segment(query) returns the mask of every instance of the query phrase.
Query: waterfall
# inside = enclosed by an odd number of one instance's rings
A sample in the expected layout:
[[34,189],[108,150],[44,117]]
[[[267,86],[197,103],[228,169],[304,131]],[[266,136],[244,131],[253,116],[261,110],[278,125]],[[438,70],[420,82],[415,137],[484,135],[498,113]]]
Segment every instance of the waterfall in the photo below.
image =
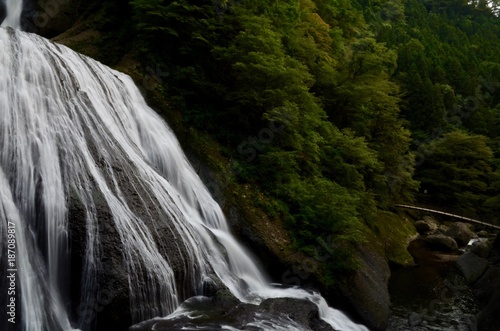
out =
[[[126,277],[132,322],[179,313],[176,309],[188,297],[201,294],[203,282],[214,273],[240,301],[256,305],[266,298],[289,297],[311,300],[319,307],[320,317],[335,328],[341,330],[368,330],[363,326],[355,324],[339,311],[329,307],[321,296],[298,288],[280,289],[271,286],[264,272],[260,270],[247,251],[233,237],[220,207],[213,199],[188,161],[174,135],[165,122],[148,106],[130,78],[72,50],[35,35],[0,27],[0,268],[16,277],[16,294],[0,301],[3,307],[14,297],[16,305],[16,324],[26,331],[91,330],[95,326],[69,305],[75,284],[69,284],[69,271],[78,243],[82,243],[79,294],[82,304],[94,302],[104,274],[113,272],[104,260],[114,263],[118,260],[110,251],[119,251],[123,264],[112,265],[123,270],[113,277]],[[20,15],[21,1],[7,1],[9,16],[2,26],[19,27],[19,19],[12,19],[12,15]],[[257,321],[255,325],[267,330],[279,330],[263,323]],[[0,284],[3,297],[9,285],[5,279]],[[12,257],[9,244],[14,235],[15,247]],[[7,322],[0,326],[13,327]]]
[[0,27],[10,27],[16,29],[21,29],[21,15],[23,7],[23,0],[0,0],[6,2],[6,17],[2,23]]

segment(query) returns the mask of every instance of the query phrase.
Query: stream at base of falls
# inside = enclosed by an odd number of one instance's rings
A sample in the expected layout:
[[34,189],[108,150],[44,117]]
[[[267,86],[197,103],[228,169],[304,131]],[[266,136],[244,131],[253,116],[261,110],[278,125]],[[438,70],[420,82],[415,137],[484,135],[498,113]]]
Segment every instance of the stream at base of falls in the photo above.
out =
[[427,330],[468,331],[477,331],[475,315],[477,310],[472,293],[460,271],[454,265],[454,261],[453,262],[424,264],[393,270],[389,284],[392,306],[392,314],[387,331],[423,331]]

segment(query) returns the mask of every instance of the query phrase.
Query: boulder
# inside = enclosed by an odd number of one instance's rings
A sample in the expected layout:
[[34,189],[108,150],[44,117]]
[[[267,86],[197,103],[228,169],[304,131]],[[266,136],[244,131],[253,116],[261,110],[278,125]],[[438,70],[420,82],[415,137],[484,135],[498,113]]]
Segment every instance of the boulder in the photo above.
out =
[[479,240],[471,245],[470,250],[472,252],[478,256],[483,258],[487,258],[489,255],[491,250],[492,242],[488,240]]
[[445,225],[441,225],[432,233],[435,234],[444,234],[448,229],[449,228]]
[[408,247],[408,251],[413,257],[415,261],[419,266],[423,266],[435,268],[439,268],[444,265],[454,265],[456,261],[460,255],[460,251],[440,251],[432,249],[437,246],[427,244],[423,241],[428,237],[419,238],[411,242]]
[[315,331],[325,331],[329,330],[333,331],[333,328],[327,323],[320,319],[318,308],[314,303],[302,300],[289,298],[278,298],[274,299],[268,299],[262,302],[259,308],[259,312],[267,312],[278,315],[284,315],[296,323],[302,325],[306,326]]
[[494,240],[492,246],[492,247],[496,252],[500,252],[500,236],[497,236]]
[[420,221],[416,221],[414,225],[416,229],[420,235],[424,235],[437,229],[438,227],[433,223],[427,222],[423,220],[418,220]]
[[500,289],[496,289],[491,299],[484,309],[481,310],[477,316],[478,330],[492,330],[490,331],[496,330],[500,330]]
[[460,248],[468,244],[468,242],[472,239],[477,238],[477,235],[472,231],[470,229],[467,224],[460,222],[456,222],[449,226],[448,230],[445,233],[445,235],[454,238]]
[[423,238],[422,239],[425,246],[430,249],[445,252],[457,252],[458,248],[457,242],[452,238],[448,236],[441,234],[430,235]]
[[477,233],[478,237],[483,238],[488,238],[490,234],[487,231],[483,230],[482,231],[478,231]]
[[498,284],[500,284],[500,265],[488,268],[486,271],[474,284],[472,289],[475,297],[478,304],[479,308],[484,308],[488,303],[491,299],[493,295],[498,288]]
[[434,226],[439,226],[440,224],[440,222],[436,220],[433,216],[429,215],[426,215],[422,217],[422,220],[425,222],[432,224],[436,225]]
[[456,262],[459,269],[460,269],[466,280],[469,284],[473,284],[481,277],[488,267],[489,263],[486,259],[482,258],[471,252],[467,252],[459,258]]
[[416,229],[420,235],[423,235],[434,232],[439,227],[440,223],[433,218],[432,216],[427,215],[422,218],[422,219],[415,222],[414,225]]

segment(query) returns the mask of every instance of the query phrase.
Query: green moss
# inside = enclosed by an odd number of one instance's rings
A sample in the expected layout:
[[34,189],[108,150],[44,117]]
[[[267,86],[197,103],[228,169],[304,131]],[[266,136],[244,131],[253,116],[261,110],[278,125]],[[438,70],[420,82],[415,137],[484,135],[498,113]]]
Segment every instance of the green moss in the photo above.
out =
[[403,216],[393,213],[385,211],[377,211],[377,221],[370,225],[370,231],[366,233],[366,237],[370,243],[373,243],[373,247],[386,256],[389,262],[395,265],[404,266],[414,265],[414,261],[407,248],[409,242],[417,233],[412,223]]

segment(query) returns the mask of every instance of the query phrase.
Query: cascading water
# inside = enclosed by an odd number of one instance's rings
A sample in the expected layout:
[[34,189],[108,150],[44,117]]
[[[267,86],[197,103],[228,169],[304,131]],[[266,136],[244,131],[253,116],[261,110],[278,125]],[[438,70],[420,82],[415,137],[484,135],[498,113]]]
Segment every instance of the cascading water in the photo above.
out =
[[2,22],[1,27],[11,27],[15,29],[20,29],[21,27],[21,16],[23,5],[23,1],[21,0],[0,0],[6,2],[6,15],[7,15],[4,21]]
[[[215,274],[240,301],[256,305],[266,298],[287,297],[306,299],[318,305],[321,318],[338,330],[367,330],[363,326],[353,323],[339,311],[329,307],[320,295],[296,288],[284,289],[273,288],[246,251],[231,235],[221,209],[212,198],[187,160],[173,134],[163,120],[147,106],[131,79],[67,48],[50,42],[38,36],[7,28],[0,28],[0,231],[1,240],[0,258],[2,273],[15,276],[15,295],[5,296],[11,283],[2,276],[2,308],[14,298],[16,324],[6,321],[0,325],[3,330],[20,329],[30,331],[51,330],[92,330],[95,326],[67,302],[74,300],[74,284],[69,284],[68,269],[74,270],[71,258],[79,242],[82,247],[78,297],[81,303],[94,302],[103,274],[112,272],[104,265],[103,260],[117,261],[109,252],[111,243],[102,235],[107,230],[114,234],[123,264],[122,276],[126,278],[132,322],[139,322],[153,317],[183,314],[177,308],[188,297],[202,294],[202,285],[208,276]],[[272,322],[255,320],[253,325],[264,330],[301,329],[283,316]],[[18,28],[22,1],[7,0],[8,16],[2,26]],[[15,235],[15,246],[9,246]]]

